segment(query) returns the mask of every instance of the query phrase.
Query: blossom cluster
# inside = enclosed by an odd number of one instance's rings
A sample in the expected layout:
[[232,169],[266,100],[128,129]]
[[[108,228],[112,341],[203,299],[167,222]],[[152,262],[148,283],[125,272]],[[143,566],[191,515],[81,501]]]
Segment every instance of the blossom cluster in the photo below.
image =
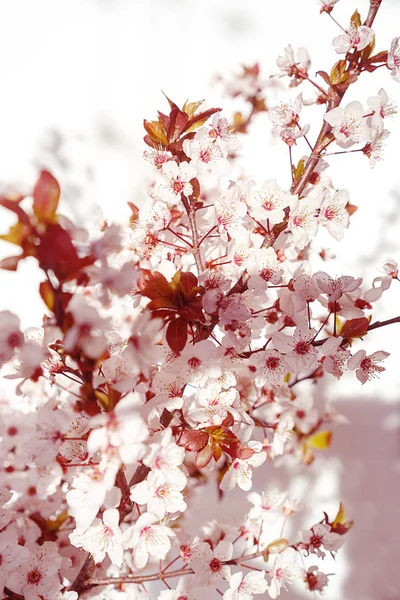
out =
[[[375,304],[398,278],[397,262],[389,258],[370,285],[354,275],[334,276],[313,266],[314,240],[322,227],[337,241],[346,235],[354,209],[347,189],[337,189],[328,172],[327,147],[363,152],[372,166],[382,158],[382,142],[389,134],[385,123],[397,110],[383,88],[367,99],[340,106],[346,91],[362,73],[386,66],[399,81],[399,37],[392,42],[390,51],[374,54],[376,3],[372,3],[364,24],[356,10],[348,28],[332,41],[337,52],[344,55],[328,74],[320,70],[321,85],[309,76],[311,60],[304,47],[295,53],[290,45],[278,59],[279,77],[288,76],[292,88],[308,83],[316,90],[315,102],[327,108],[314,146],[309,143],[310,125],[302,121],[303,95],[267,109],[264,92],[268,86],[257,66],[246,69],[226,90],[250,103],[250,116],[236,115],[232,123],[218,108],[202,109],[202,102],[187,102],[181,109],[168,98],[169,112],[145,123],[146,158],[154,169],[147,201],[140,208],[131,203],[131,222],[118,225],[104,222],[100,229],[79,227],[57,212],[61,186],[51,173],[43,171],[30,195],[3,192],[0,205],[18,219],[0,238],[19,248],[19,254],[1,260],[2,269],[15,270],[25,257],[35,258],[44,277],[38,289],[46,308],[42,327],[21,330],[19,318],[7,310],[0,313],[0,367],[17,382],[15,396],[1,406],[0,429],[2,461],[0,507],[0,587],[5,597],[29,600],[75,600],[81,597],[118,600],[142,598],[146,584],[157,581],[165,587],[152,590],[159,600],[194,600],[215,589],[227,600],[250,600],[259,593],[275,598],[294,581],[311,591],[323,592],[330,580],[316,561],[339,551],[351,526],[341,505],[335,517],[325,514],[316,523],[286,539],[285,525],[301,508],[300,501],[287,491],[253,489],[253,471],[268,463],[310,464],[331,442],[331,427],[342,419],[332,406],[315,407],[307,383],[353,376],[363,385],[383,372],[387,352],[378,348],[370,355],[359,344],[374,329],[400,320],[377,321],[372,317]],[[289,148],[291,187],[278,183],[272,173],[263,183],[231,175],[241,150],[240,136],[259,112],[268,111],[272,132]],[[233,523],[197,522],[197,533],[189,536],[186,523],[199,486],[213,482],[222,498],[236,488],[246,494],[249,509]],[[294,162],[293,152],[304,141],[313,149]],[[338,0],[320,0],[321,12],[330,14]]]

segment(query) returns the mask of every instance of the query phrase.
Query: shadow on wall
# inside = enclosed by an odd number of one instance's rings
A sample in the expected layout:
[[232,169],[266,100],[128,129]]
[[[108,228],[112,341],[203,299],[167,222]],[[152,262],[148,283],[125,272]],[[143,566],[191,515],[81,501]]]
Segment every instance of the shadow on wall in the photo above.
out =
[[[329,507],[330,516],[334,516],[338,506],[336,498],[340,498],[345,506],[348,517],[355,520],[354,528],[348,534],[344,548],[339,554],[337,564],[327,555],[324,562],[310,556],[305,563],[307,567],[317,563],[325,573],[337,573],[331,580],[331,584],[323,597],[327,600],[400,600],[400,587],[398,581],[400,549],[400,404],[367,401],[361,397],[335,404],[336,408],[349,419],[350,425],[336,425],[331,450],[319,454],[311,468],[306,466],[298,476],[288,469],[265,465],[254,472],[254,490],[278,488],[282,490],[290,489],[294,476],[302,479],[303,497],[309,510],[300,512],[292,528],[292,534],[295,539],[297,530],[307,528],[320,521],[322,509]],[[245,493],[229,492],[221,503],[216,503],[215,488],[205,486],[194,501],[192,516],[197,516],[193,523],[194,529],[198,531],[198,514],[204,522],[214,518],[223,523],[236,523],[249,508]],[[290,600],[310,597],[309,592],[301,592],[290,587],[281,597]]]

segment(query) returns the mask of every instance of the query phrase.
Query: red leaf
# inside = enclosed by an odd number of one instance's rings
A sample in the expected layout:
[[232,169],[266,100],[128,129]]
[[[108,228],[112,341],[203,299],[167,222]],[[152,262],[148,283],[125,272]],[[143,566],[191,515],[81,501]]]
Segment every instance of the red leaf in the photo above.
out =
[[367,333],[370,321],[367,318],[363,317],[361,318],[357,318],[346,321],[343,326],[340,333],[342,336],[347,338],[362,337]]
[[1,260],[0,263],[0,268],[6,270],[12,271],[16,271],[20,260],[24,257],[22,255],[20,256],[15,256],[7,257]]
[[59,280],[63,280],[67,278],[76,271],[81,262],[68,232],[59,225],[53,224],[47,226],[45,233],[41,237],[41,242],[37,249],[37,258],[42,269],[45,270],[52,270]]
[[182,290],[186,297],[190,298],[196,296],[199,290],[197,277],[191,272],[181,272],[180,279],[180,286]]
[[211,445],[207,444],[201,451],[197,453],[195,461],[197,468],[203,468],[208,465],[211,460],[213,457],[213,450]]
[[33,191],[33,209],[36,216],[39,221],[49,223],[54,222],[58,205],[60,194],[60,185],[50,172],[46,171],[42,171]]
[[161,297],[171,297],[171,292],[170,285],[166,278],[162,274],[158,272],[153,272],[149,270],[143,269],[142,271],[142,275],[138,283],[138,287],[142,295],[152,300]]
[[189,120],[185,129],[185,130],[189,130],[193,125],[198,124],[202,124],[206,122],[210,116],[222,110],[221,108],[212,108],[195,115]]
[[186,450],[194,452],[198,452],[204,448],[208,444],[209,434],[202,430],[186,430],[182,432],[179,438],[178,444],[186,449]]
[[168,344],[173,351],[178,353],[182,351],[186,345],[187,337],[187,322],[181,318],[177,318],[170,322],[167,328],[166,333],[166,339]]
[[169,142],[172,143],[179,139],[180,136],[185,129],[189,119],[188,115],[180,110],[176,105],[171,111],[170,116],[170,120],[167,133]]

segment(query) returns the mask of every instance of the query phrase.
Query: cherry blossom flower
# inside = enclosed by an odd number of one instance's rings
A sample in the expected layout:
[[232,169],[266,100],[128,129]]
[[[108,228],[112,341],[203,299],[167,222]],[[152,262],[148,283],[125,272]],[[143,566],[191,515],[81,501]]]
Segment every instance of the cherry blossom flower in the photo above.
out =
[[211,128],[208,133],[211,138],[215,139],[216,142],[220,147],[225,157],[231,152],[235,152],[241,148],[241,144],[237,136],[233,132],[233,126],[229,124],[228,120],[216,114],[212,118]]
[[238,197],[234,195],[234,192],[231,192],[224,197],[215,201],[215,207],[217,219],[217,223],[218,231],[224,241],[228,241],[228,235],[235,240],[240,241],[243,239],[247,238],[247,232],[242,223],[243,219],[247,212],[247,208],[245,203],[241,201]]
[[130,333],[127,346],[121,355],[130,365],[135,367],[136,373],[143,373],[144,377],[149,377],[149,373],[150,365],[154,364],[159,358],[160,353],[159,349],[156,345],[160,338],[160,334],[163,324],[162,320],[157,318],[152,318],[150,311],[144,310],[140,314],[135,320]]
[[271,598],[274,599],[279,595],[282,587],[286,590],[286,584],[291,584],[295,581],[304,578],[304,570],[296,564],[296,551],[292,548],[286,548],[276,559],[273,566],[270,585],[268,589],[268,593]]
[[22,561],[18,566],[9,576],[7,583],[7,587],[18,594],[22,594],[26,600],[37,600],[41,595],[45,596],[57,593],[61,589],[58,574],[62,559],[58,552],[58,547],[56,543],[52,542],[45,542],[42,546],[33,545],[26,545],[30,553],[28,560],[25,555],[21,554]]
[[234,459],[230,465],[228,470],[224,475],[220,484],[220,489],[224,491],[231,491],[237,484],[240,489],[246,491],[250,491],[252,484],[252,472],[251,467],[256,468],[262,465],[265,461],[267,457],[266,453],[260,449],[263,447],[258,442],[249,443],[249,447],[256,451],[254,453],[249,459]]
[[352,292],[358,288],[359,288],[362,282],[362,278],[355,279],[350,276],[343,276],[336,279],[332,278],[325,272],[320,271],[315,273],[314,277],[317,284],[322,293],[327,294],[328,298],[328,302],[334,302],[340,299],[343,294]]
[[264,183],[260,190],[254,189],[250,189],[246,202],[250,207],[250,214],[257,220],[263,222],[267,219],[271,225],[282,222],[284,217],[284,208],[288,207],[293,200],[293,196],[280,188],[275,179],[270,179]]
[[340,0],[318,0],[318,1],[321,6],[320,13],[325,12],[329,13],[332,12],[334,5]]
[[7,531],[2,531],[0,534],[0,563],[1,567],[0,580],[0,591],[2,591],[5,584],[7,584],[10,574],[22,564],[29,559],[30,553],[27,547],[18,544],[17,541],[16,535]]
[[319,418],[319,412],[313,406],[314,402],[311,394],[306,396],[299,396],[290,404],[290,408],[288,410],[293,416],[294,425],[301,433],[306,434],[312,430],[318,422]]
[[351,27],[344,33],[334,38],[333,44],[337,53],[341,54],[345,54],[352,50],[360,51],[367,47],[371,42],[375,32],[369,27],[362,25],[358,27]]
[[268,584],[265,578],[265,571],[250,571],[244,577],[242,570],[233,574],[229,579],[229,588],[223,595],[224,600],[252,600],[254,595],[258,594],[262,594],[268,589]]
[[387,66],[391,71],[391,76],[395,81],[400,82],[400,37],[396,37],[392,40],[390,49],[387,60]]
[[280,387],[283,383],[286,371],[284,357],[279,352],[272,350],[268,350],[254,354],[253,354],[249,361],[249,368],[256,367],[254,382],[257,387],[263,387],[267,382]]
[[253,492],[246,497],[254,506],[250,510],[248,514],[251,519],[259,519],[269,525],[275,524],[283,514],[282,511],[282,507],[287,495],[286,492],[280,492],[277,490],[272,490],[269,492],[262,492],[261,495],[255,492]]
[[323,366],[326,371],[339,379],[343,374],[347,360],[350,356],[350,352],[340,347],[343,340],[344,339],[341,336],[337,337],[332,337],[326,340],[326,341],[321,347],[321,351],[324,357],[323,362]]
[[247,270],[250,276],[249,282],[248,283],[249,289],[253,289],[258,294],[266,291],[268,284],[277,285],[282,282],[283,274],[283,270],[274,249],[271,247],[269,248],[262,248],[254,252],[252,256],[248,261],[248,265]]
[[159,519],[156,515],[146,512],[139,517],[135,524],[131,526],[125,531],[123,535],[127,548],[132,548],[133,558],[136,569],[143,569],[147,564],[149,559],[164,560],[171,547],[171,543],[170,538],[176,537],[170,528],[164,525],[160,524]]
[[198,543],[194,550],[193,557],[189,560],[189,564],[197,576],[199,585],[211,585],[222,579],[228,579],[230,575],[230,567],[223,563],[232,559],[233,551],[233,543],[223,540],[212,550],[209,544],[205,542]]
[[20,326],[20,319],[9,311],[0,311],[0,367],[7,361],[11,360],[12,357],[16,348],[22,346],[24,339],[23,335],[19,328]]
[[288,228],[291,232],[293,236],[293,241],[296,247],[301,250],[305,247],[316,234],[318,227],[318,220],[316,214],[318,203],[317,199],[309,196],[300,200],[297,199],[292,202],[288,224]]
[[328,584],[328,577],[325,573],[321,572],[317,566],[310,566],[305,575],[305,579],[306,589],[313,592],[317,592],[323,594],[325,588]]
[[273,131],[276,136],[281,138],[289,146],[296,144],[297,139],[304,136],[308,133],[309,128],[308,124],[302,127],[300,125],[300,113],[302,105],[303,105],[302,94],[299,94],[293,104],[289,103],[281,103],[279,106],[273,107],[269,110],[268,115],[273,124]]
[[377,127],[381,127],[385,118],[392,117],[398,113],[397,106],[389,97],[386,91],[382,87],[376,96],[372,96],[368,98],[367,103],[370,108],[374,114],[371,118],[371,123]]
[[383,128],[383,126],[379,126],[375,127],[371,127],[370,131],[371,133],[371,138],[370,140],[363,149],[363,153],[369,158],[369,162],[371,169],[375,166],[377,162],[383,161],[384,149],[384,144],[385,140],[389,137],[390,133],[389,131]]
[[193,582],[191,576],[186,576],[180,578],[177,585],[175,589],[162,590],[158,595],[157,600],[197,600],[198,596],[195,589],[193,589]]
[[158,149],[152,149],[154,150],[144,152],[143,155],[146,160],[150,162],[159,169],[166,163],[173,160],[173,156],[171,152]]
[[183,195],[187,197],[191,195],[193,191],[192,185],[190,183],[191,180],[196,177],[197,173],[193,165],[186,162],[179,163],[179,165],[173,161],[168,161],[162,165],[162,171],[167,183],[160,186],[159,193],[160,199],[167,203],[174,204],[178,203]]
[[195,137],[191,140],[186,140],[183,144],[183,148],[186,155],[191,158],[190,165],[194,167],[199,174],[206,172],[222,176],[227,175],[232,168],[224,155],[219,144],[209,134],[206,128],[202,128],[196,132]]
[[214,383],[198,390],[196,399],[199,407],[193,408],[190,412],[190,418],[199,423],[199,427],[217,425],[221,425],[233,405],[239,396],[238,392],[234,389],[230,389],[226,391],[221,391],[220,386],[216,383]]
[[276,61],[278,66],[282,71],[280,75],[281,76],[287,75],[294,78],[289,86],[293,87],[297,85],[307,78],[308,71],[311,65],[311,61],[307,49],[302,47],[297,50],[297,59],[291,45],[290,44],[284,48],[284,56],[279,56]]
[[399,270],[397,261],[392,258],[389,258],[385,260],[381,266],[380,270],[382,271],[394,279],[397,279]]
[[119,512],[116,508],[105,510],[102,516],[102,520],[96,518],[90,527],[84,531],[76,530],[69,535],[72,544],[79,548],[83,548],[92,555],[96,564],[101,563],[107,554],[112,563],[117,566],[121,566],[123,557],[122,535],[118,525],[119,521]]
[[165,483],[160,483],[159,478],[156,474],[150,472],[146,480],[132,487],[130,497],[136,503],[142,505],[147,504],[147,511],[155,515],[160,519],[164,517],[166,513],[184,512],[187,507],[181,492],[184,487],[183,482],[173,484]]
[[317,524],[307,531],[301,531],[300,533],[302,541],[306,546],[308,552],[315,554],[322,558],[326,555],[321,548],[323,548],[331,552],[338,550],[344,543],[344,537],[337,533],[331,531],[331,527],[326,524]]
[[285,445],[289,442],[293,434],[293,429],[295,425],[294,419],[292,413],[289,411],[285,411],[281,416],[279,420],[278,426],[274,434],[272,445],[272,452],[274,456],[278,456],[283,454],[285,449]]
[[348,228],[349,224],[349,214],[345,207],[349,201],[349,196],[347,190],[341,190],[337,192],[331,197],[329,192],[325,187],[324,191],[323,200],[320,207],[320,211],[318,219],[321,225],[325,226],[334,239],[341,240],[344,235],[344,230]]
[[159,478],[159,482],[167,482],[178,486],[182,485],[181,490],[186,484],[186,477],[182,470],[179,468],[183,461],[185,456],[185,449],[177,445],[173,439],[172,431],[169,427],[163,434],[160,443],[154,443],[149,445],[148,454],[143,458],[143,463],[150,468]]
[[208,378],[216,379],[221,376],[222,371],[217,359],[217,349],[214,343],[209,340],[203,340],[195,344],[186,347],[176,362],[177,367],[185,369],[187,380],[195,384],[204,384]]
[[367,356],[365,350],[360,350],[348,360],[347,365],[350,370],[356,370],[356,378],[363,384],[372,379],[378,377],[378,374],[386,370],[386,369],[378,364],[384,360],[390,355],[384,351],[379,351]]
[[285,363],[292,371],[297,373],[302,369],[314,369],[317,365],[317,359],[318,353],[312,342],[316,332],[309,329],[307,326],[303,325],[296,328],[293,337],[278,331],[272,335],[272,341],[276,349],[280,352],[284,354]]
[[327,112],[323,119],[332,126],[336,142],[340,147],[347,148],[354,144],[367,141],[369,137],[368,123],[364,117],[364,109],[361,103],[357,101],[353,101],[344,108],[339,106]]
[[109,327],[110,319],[101,317],[93,306],[90,306],[82,295],[75,295],[70,302],[68,307],[74,318],[74,325],[66,333],[64,339],[64,345],[67,351],[72,351],[76,348],[80,348],[89,358],[97,358],[106,350],[107,342],[105,332]]
[[[138,413],[138,408],[140,401],[140,395],[136,392],[127,396],[118,403],[114,411],[104,415],[100,415],[92,420],[92,430],[88,439],[88,451],[91,456],[99,450],[107,451],[115,449],[118,453],[122,462],[127,464],[131,464],[142,457],[145,451],[144,442],[148,436],[148,429],[145,423]],[[100,427],[96,427],[96,425],[103,425]]]
[[66,494],[66,498],[69,508],[69,514],[75,518],[76,524],[78,529],[85,530],[91,525],[104,501],[107,491],[107,487],[102,475],[98,469],[94,468],[93,470],[79,473],[72,481],[71,488]]

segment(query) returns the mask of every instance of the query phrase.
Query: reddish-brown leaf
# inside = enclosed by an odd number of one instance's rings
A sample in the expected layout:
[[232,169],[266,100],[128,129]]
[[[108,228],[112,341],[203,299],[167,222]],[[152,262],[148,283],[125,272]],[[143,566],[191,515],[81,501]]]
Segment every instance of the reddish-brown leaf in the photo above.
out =
[[351,319],[345,322],[340,332],[341,336],[348,338],[363,337],[367,333],[370,321],[364,317],[359,318]]
[[71,239],[69,233],[57,224],[51,224],[47,226],[45,233],[41,237],[40,244],[37,249],[37,258],[42,269],[45,270],[52,270],[59,280],[66,280],[73,272],[74,274],[81,263]]
[[173,143],[179,139],[180,135],[184,132],[190,117],[184,112],[182,112],[176,105],[171,111],[170,115],[170,119],[167,134],[169,143]]
[[198,452],[204,448],[208,444],[209,435],[206,431],[200,430],[186,430],[182,432],[179,438],[178,444],[186,449],[186,450],[194,452]]
[[60,194],[60,186],[58,182],[50,172],[46,171],[42,171],[33,191],[33,210],[39,222],[51,223],[56,221],[56,215]]
[[197,453],[195,461],[197,468],[203,468],[207,466],[213,457],[213,449],[211,445],[207,444],[201,451]]
[[158,272],[153,272],[147,269],[143,269],[141,275],[138,285],[139,290],[142,295],[152,300],[161,297],[171,297],[171,292],[170,285],[166,278],[162,274]]
[[166,340],[168,344],[173,351],[178,353],[182,351],[185,347],[188,335],[187,332],[187,322],[181,318],[177,318],[170,322],[167,328],[166,333]]

